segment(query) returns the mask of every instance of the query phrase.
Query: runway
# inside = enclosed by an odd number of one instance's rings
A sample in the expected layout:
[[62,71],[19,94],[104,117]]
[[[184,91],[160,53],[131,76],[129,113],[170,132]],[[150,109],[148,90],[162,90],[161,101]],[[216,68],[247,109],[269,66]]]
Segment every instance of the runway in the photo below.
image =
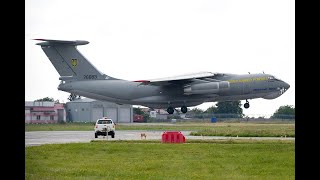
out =
[[[117,140],[141,140],[140,133],[146,133],[147,137],[145,138],[148,140],[157,140],[161,141],[163,131],[158,131],[136,130],[116,130],[115,138],[111,138],[111,136],[106,137],[98,136],[98,138],[94,138],[94,131],[39,131],[25,132],[25,147],[30,146],[34,146],[46,144],[53,144],[70,143],[85,142],[89,142],[92,140],[108,140],[112,141]],[[190,136],[191,131],[181,131],[181,133],[185,135],[186,141],[189,139],[246,139],[269,140],[295,140],[295,138],[287,137],[233,137],[211,136]]]

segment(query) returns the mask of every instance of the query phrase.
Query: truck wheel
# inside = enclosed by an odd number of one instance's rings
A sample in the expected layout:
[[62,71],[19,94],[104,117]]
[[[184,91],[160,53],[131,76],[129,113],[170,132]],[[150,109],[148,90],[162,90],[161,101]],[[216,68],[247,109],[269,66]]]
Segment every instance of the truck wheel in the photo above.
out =
[[95,138],[97,138],[98,137],[96,132],[95,134]]
[[115,137],[115,133],[112,133],[111,136],[113,139]]

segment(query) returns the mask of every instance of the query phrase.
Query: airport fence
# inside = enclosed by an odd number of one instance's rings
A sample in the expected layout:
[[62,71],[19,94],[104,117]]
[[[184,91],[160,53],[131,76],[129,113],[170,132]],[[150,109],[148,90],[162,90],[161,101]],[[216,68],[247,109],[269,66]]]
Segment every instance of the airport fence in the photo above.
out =
[[150,117],[145,120],[145,122],[164,122],[168,123],[177,122],[267,122],[294,123],[295,121],[295,115],[284,115],[286,114],[273,116],[271,115],[251,115],[229,114],[220,114],[208,113],[192,114],[186,113],[188,114],[178,114],[166,115],[158,116],[155,118]]

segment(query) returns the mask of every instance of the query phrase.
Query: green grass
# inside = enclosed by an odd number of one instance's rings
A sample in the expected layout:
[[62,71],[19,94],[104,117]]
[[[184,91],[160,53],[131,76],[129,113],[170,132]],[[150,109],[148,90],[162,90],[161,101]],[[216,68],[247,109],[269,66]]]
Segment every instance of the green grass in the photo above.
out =
[[295,125],[293,124],[245,124],[247,125],[232,123],[234,124],[230,124],[222,126],[209,127],[195,132],[191,132],[190,135],[199,136],[226,136],[253,137],[295,137]]
[[[130,125],[116,124],[116,130],[150,130],[173,131],[193,131],[190,135],[216,136],[220,136],[259,137],[279,137],[283,136],[290,137],[295,137],[295,123],[286,123],[282,124],[278,123],[274,124],[270,123],[252,123],[248,122],[234,123],[229,123],[220,122],[216,123],[180,123],[169,125],[158,123],[159,124],[142,125],[138,125],[134,124]],[[94,123],[68,123],[64,124],[25,124],[25,131],[93,131]]]
[[218,141],[200,141],[193,140],[183,144],[163,144],[158,141],[94,141],[90,143],[78,143],[46,145],[29,147],[25,147],[25,179],[115,179],[224,179],[295,179],[295,147],[293,141],[250,141],[246,140],[236,141],[232,140]]

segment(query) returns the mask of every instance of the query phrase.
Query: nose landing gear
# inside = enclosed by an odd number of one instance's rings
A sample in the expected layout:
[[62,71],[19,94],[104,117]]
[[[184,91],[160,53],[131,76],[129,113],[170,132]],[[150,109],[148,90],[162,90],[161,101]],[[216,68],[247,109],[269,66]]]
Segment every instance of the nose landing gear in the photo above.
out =
[[246,98],[246,103],[244,104],[244,108],[246,108],[246,109],[250,107],[248,100]]

